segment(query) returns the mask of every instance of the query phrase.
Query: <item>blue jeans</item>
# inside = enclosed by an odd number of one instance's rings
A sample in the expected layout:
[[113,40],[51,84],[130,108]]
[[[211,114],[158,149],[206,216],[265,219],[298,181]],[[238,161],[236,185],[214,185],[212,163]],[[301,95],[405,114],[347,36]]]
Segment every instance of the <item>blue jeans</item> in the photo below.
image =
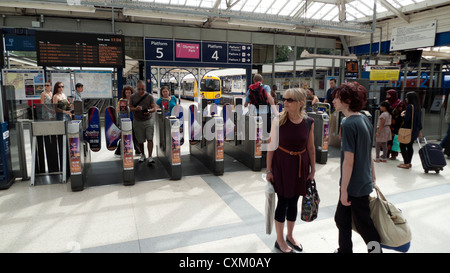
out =
[[448,125],[447,131],[445,136],[442,140],[440,144],[441,147],[444,148],[446,147],[444,147],[447,142],[449,137],[450,137],[450,122]]

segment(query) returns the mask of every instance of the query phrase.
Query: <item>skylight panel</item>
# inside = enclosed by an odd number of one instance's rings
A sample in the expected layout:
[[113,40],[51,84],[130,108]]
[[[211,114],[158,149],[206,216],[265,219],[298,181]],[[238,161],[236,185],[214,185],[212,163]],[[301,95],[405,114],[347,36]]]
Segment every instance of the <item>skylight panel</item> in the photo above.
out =
[[287,2],[281,9],[278,14],[278,15],[283,16],[288,16],[298,5],[299,7],[299,3],[296,1],[287,1]]
[[323,5],[322,3],[314,2],[309,6],[308,7],[306,11],[306,18],[310,18],[316,14],[322,6]]
[[312,17],[310,18],[315,19],[321,19],[329,14],[332,9],[337,9],[337,6],[332,4],[325,4],[325,6],[324,6],[318,10],[316,14]]

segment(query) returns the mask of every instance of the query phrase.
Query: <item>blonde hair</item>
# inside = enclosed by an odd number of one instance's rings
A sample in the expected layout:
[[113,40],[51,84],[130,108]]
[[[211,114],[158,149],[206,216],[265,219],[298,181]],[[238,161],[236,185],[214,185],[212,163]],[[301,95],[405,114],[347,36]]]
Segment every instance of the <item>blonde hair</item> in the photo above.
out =
[[[283,96],[286,96],[295,100],[298,102],[303,102],[302,105],[299,110],[299,116],[303,118],[304,117],[306,116],[306,96],[307,98],[306,92],[307,91],[302,88],[293,88],[286,90]],[[288,113],[284,110],[280,115],[279,126],[284,125],[288,118]]]

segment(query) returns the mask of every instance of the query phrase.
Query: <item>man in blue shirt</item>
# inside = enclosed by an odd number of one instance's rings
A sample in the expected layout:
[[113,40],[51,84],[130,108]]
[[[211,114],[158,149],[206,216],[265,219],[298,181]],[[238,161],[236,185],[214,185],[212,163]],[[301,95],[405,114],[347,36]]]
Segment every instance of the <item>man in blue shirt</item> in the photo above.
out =
[[83,84],[81,83],[77,83],[76,86],[76,91],[74,95],[74,101],[82,101],[81,93],[83,92],[84,88]]
[[336,79],[332,78],[329,80],[330,86],[330,87],[327,91],[326,96],[324,101],[325,103],[329,103],[331,108],[331,112],[335,111],[334,110],[333,101],[333,93],[336,88]]

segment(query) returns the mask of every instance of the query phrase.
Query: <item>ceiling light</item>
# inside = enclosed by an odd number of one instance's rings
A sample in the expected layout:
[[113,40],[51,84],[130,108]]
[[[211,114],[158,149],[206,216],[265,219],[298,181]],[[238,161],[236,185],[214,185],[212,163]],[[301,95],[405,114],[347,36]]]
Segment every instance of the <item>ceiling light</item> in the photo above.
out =
[[335,59],[352,59],[357,60],[358,58],[356,55],[352,54],[351,54],[347,56],[332,55],[320,54],[312,54],[307,51],[308,50],[303,50],[300,57],[303,58],[316,58]]
[[31,9],[50,10],[65,11],[80,12],[95,13],[95,7],[92,5],[69,5],[57,3],[47,3],[32,1],[34,2],[29,2],[7,1],[1,1],[0,6],[4,7],[23,8]]
[[232,18],[228,20],[228,24],[235,25],[239,25],[256,27],[267,28],[272,28],[281,29],[292,30],[296,29],[296,25],[294,24],[287,23],[269,22],[258,21],[246,20],[241,20]]
[[311,27],[310,32],[314,32],[324,34],[336,35],[353,36],[359,36],[364,35],[370,33],[362,30],[347,30],[329,29],[316,28],[312,28]]
[[123,11],[123,15],[128,16],[133,16],[149,18],[154,18],[172,20],[192,21],[201,22],[206,22],[208,18],[209,17],[203,16],[197,16],[185,14],[178,13],[178,14],[173,13],[169,13],[146,10],[139,10],[124,8]]

